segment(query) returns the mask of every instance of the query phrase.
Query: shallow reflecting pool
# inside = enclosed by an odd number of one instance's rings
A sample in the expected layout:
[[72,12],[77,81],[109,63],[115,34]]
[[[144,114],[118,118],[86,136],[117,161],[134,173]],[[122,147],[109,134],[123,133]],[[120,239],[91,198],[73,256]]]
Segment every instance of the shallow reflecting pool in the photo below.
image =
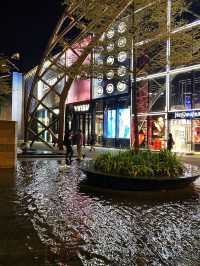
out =
[[118,266],[147,265],[165,265],[196,266],[200,265],[200,179],[196,181],[194,185],[184,189],[168,191],[142,192],[125,193],[115,192],[96,191],[80,186],[80,181],[85,178],[74,161],[72,169],[68,172],[59,172],[59,162],[54,160],[40,160],[36,161],[18,161],[16,178],[2,175],[0,181],[0,265],[28,266],[35,265],[66,265],[70,266],[83,265],[114,265]]

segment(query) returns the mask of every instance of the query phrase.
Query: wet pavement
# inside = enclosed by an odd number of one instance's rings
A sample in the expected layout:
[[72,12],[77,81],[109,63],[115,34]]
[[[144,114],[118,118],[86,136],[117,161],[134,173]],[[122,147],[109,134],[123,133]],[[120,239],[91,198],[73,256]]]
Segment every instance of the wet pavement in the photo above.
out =
[[75,160],[71,169],[66,173],[60,166],[60,161],[51,159],[52,160],[18,160],[16,177],[11,173],[1,173],[0,186],[0,265],[30,266],[35,265],[65,265],[69,266],[84,265],[90,266],[111,265],[121,266],[144,265],[165,265],[198,266],[200,255],[200,178],[196,181],[194,185],[184,189],[156,191],[152,192],[116,192],[96,190],[82,186],[80,182],[86,178],[78,168],[78,164]]

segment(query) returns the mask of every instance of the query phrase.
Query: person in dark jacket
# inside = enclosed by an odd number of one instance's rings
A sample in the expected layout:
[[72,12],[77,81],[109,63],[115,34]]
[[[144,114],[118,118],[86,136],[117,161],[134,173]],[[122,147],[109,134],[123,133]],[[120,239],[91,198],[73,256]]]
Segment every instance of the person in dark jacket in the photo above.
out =
[[167,141],[167,150],[171,151],[173,147],[174,143],[175,144],[171,133],[169,133]]
[[90,151],[95,151],[96,138],[96,134],[93,132],[91,135],[90,142],[91,148],[90,146]]
[[78,134],[77,132],[76,136],[77,152],[77,159],[78,161],[82,160],[82,159],[84,156],[82,149],[82,147],[84,143],[84,139],[83,135],[82,130],[78,130]]
[[66,147],[66,164],[71,164],[73,155],[72,140],[73,137],[72,132],[70,129],[65,135],[64,140],[64,144]]

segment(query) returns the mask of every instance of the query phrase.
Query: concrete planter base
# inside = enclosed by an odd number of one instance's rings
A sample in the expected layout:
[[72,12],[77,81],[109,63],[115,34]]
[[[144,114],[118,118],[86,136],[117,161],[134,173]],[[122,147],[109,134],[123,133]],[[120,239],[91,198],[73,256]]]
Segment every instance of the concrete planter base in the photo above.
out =
[[109,189],[125,190],[129,191],[142,190],[151,190],[166,189],[170,189],[186,187],[197,179],[200,175],[200,173],[195,172],[193,173],[187,173],[183,176],[178,177],[174,178],[164,177],[133,177],[135,178],[115,175],[109,175],[105,173],[95,170],[92,163],[86,163],[81,165],[80,169],[86,174],[87,178],[84,183],[92,186],[104,188]]

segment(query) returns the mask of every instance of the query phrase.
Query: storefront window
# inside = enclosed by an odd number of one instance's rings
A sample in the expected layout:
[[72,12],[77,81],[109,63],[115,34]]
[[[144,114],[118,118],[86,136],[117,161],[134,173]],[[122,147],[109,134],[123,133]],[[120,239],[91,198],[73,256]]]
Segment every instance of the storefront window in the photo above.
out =
[[139,138],[139,142],[140,148],[147,148],[147,142],[148,138],[147,129],[147,117],[138,117],[138,128]]
[[179,152],[190,152],[191,150],[191,120],[187,119],[174,119],[170,120],[170,132],[171,132],[175,143],[173,149],[174,151]]
[[49,122],[49,116],[48,111],[44,110],[40,110],[42,111],[37,112],[37,117],[40,122],[37,122],[37,130],[39,134],[41,131],[42,133],[39,136],[39,137],[46,141],[50,141],[50,142],[52,141],[52,137],[50,133],[46,130],[43,132],[42,132],[45,128],[43,125],[48,126]]
[[96,131],[97,140],[96,140],[98,144],[102,143],[103,133],[103,112],[99,111],[101,112],[97,112],[96,115],[95,125]]
[[192,94],[193,84],[193,80],[191,72],[187,72],[189,73],[185,73],[174,75],[171,76],[170,87],[170,106],[171,110],[188,110],[192,108]]
[[165,110],[165,106],[166,100],[165,101],[166,95],[166,81],[165,77],[161,78],[160,78],[148,80],[143,80],[137,83],[137,107],[138,113],[158,112],[163,111]]
[[164,115],[157,116],[156,114],[156,116],[152,116],[148,117],[148,144],[150,149],[157,150],[164,149],[165,147],[165,119]]
[[200,71],[193,71],[191,75],[192,80],[193,84],[193,88],[192,99],[193,108],[197,109],[198,107],[200,110],[200,88],[199,90],[200,86]]
[[193,128],[192,132],[193,136],[193,147],[194,151],[200,151],[200,119],[196,119],[194,120],[193,121]]

